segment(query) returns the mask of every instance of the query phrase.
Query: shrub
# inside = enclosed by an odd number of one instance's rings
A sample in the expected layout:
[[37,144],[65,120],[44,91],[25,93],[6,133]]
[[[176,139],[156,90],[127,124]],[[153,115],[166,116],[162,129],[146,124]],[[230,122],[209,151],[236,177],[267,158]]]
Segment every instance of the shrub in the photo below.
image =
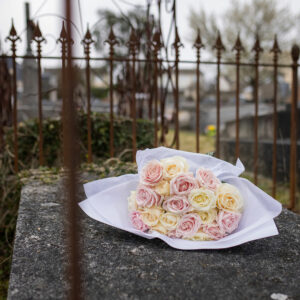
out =
[[[20,124],[18,130],[18,150],[20,165],[20,169],[35,168],[38,166],[39,145],[38,142],[38,121],[35,119]],[[45,162],[45,166],[59,166],[62,162],[62,151],[61,147],[62,135],[62,125],[60,119],[48,119],[43,121],[43,146]],[[91,113],[92,125],[92,150],[94,158],[109,158],[110,124],[109,115],[101,113]],[[132,136],[131,132],[132,124],[132,120],[124,117],[115,117],[114,122],[114,140],[115,156],[118,156],[127,149],[132,149]],[[154,131],[152,122],[138,118],[137,123],[137,148],[140,149],[153,146],[154,135]],[[87,115],[81,112],[78,117],[78,123],[80,139],[81,160],[86,162],[87,152]],[[13,129],[6,130],[5,138],[8,146],[7,151],[13,152]],[[132,156],[130,152],[126,155],[122,156],[123,160],[131,160]]]

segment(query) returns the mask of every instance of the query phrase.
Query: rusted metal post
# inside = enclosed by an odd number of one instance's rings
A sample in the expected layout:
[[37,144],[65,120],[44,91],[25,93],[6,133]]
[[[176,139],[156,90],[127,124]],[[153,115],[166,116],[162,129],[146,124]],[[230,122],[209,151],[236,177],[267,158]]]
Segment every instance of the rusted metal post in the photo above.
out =
[[39,129],[39,165],[44,165],[43,141],[43,120],[42,101],[42,83],[41,62],[41,54],[42,50],[41,47],[41,43],[46,41],[44,37],[43,37],[39,27],[39,23],[37,21],[37,23],[34,30],[33,40],[37,43],[37,55],[38,75],[38,109]]
[[193,47],[196,48],[196,152],[199,153],[200,151],[200,49],[205,47],[204,46],[201,39],[200,31],[198,28],[197,35],[197,36],[195,41]]
[[110,32],[108,39],[104,42],[109,44],[109,52],[110,72],[110,94],[109,92],[110,98],[110,157],[114,157],[114,104],[113,93],[114,89],[113,84],[113,64],[114,50],[114,46],[118,43],[114,34],[112,26]]
[[[153,36],[152,44],[153,48],[154,58],[154,77],[153,81],[154,85],[154,113],[154,125],[155,129],[154,142],[154,146],[157,147],[158,145],[158,82],[157,84],[158,78],[158,54],[162,46],[161,39],[161,34],[159,30],[157,30]],[[161,127],[162,132],[164,131],[163,124],[163,117],[161,121],[162,122]]]
[[219,158],[220,156],[220,104],[221,106],[220,97],[220,71],[221,55],[225,48],[222,42],[220,33],[218,30],[218,34],[216,42],[214,46],[214,50],[215,48],[217,52],[217,70],[216,89],[216,100],[217,104],[216,117],[216,157]]
[[[175,40],[173,44],[173,46],[175,50],[175,89],[174,93],[175,101],[175,133],[176,149],[180,149],[179,132],[179,54],[180,56],[179,48],[183,46],[183,45],[180,40],[180,38],[178,32],[177,25],[175,28]],[[174,2],[174,8],[175,6],[175,0]]]
[[136,144],[136,70],[135,72],[136,64],[136,58],[138,46],[138,42],[135,30],[132,28],[129,41],[128,43],[129,49],[129,51],[131,55],[132,63],[131,71],[132,77],[131,75],[132,83],[132,94],[131,107],[132,127],[132,141],[133,161],[135,161],[137,147]]
[[68,267],[70,288],[69,297],[71,299],[82,299],[81,288],[80,255],[79,248],[79,233],[80,231],[78,219],[78,182],[77,173],[79,162],[79,153],[78,130],[76,120],[76,107],[74,99],[75,77],[73,68],[72,53],[72,29],[71,25],[72,19],[72,9],[71,0],[65,0],[65,12],[67,31],[66,39],[67,43],[67,59],[66,78],[65,85],[66,95],[65,110],[63,116],[63,132],[64,166],[67,177],[66,186],[66,191],[67,219],[66,226],[68,246],[69,263]]
[[241,51],[244,51],[244,48],[242,44],[240,38],[240,37],[239,33],[235,44],[233,48],[236,52],[236,134],[235,153],[236,159],[239,158],[240,154],[239,139],[239,116],[240,96],[240,55]]
[[91,97],[90,76],[90,47],[93,42],[94,44],[94,40],[92,38],[89,28],[88,27],[86,33],[82,42],[84,46],[84,50],[86,63],[86,87],[87,107],[87,133],[88,153],[88,163],[91,163],[93,159],[92,158],[92,138],[91,117]]
[[258,118],[259,98],[259,62],[260,54],[263,50],[260,45],[259,35],[256,35],[256,40],[254,46],[252,50],[253,51],[255,52],[255,76],[254,97],[255,106],[254,127],[254,153],[253,170],[254,184],[257,184],[258,158]]
[[290,131],[291,135],[290,152],[290,201],[289,208],[294,210],[296,202],[296,186],[297,180],[296,176],[297,168],[297,114],[298,92],[298,63],[300,48],[296,45],[294,45],[291,50],[291,54],[293,62],[292,68],[293,74],[292,96],[291,105],[291,127]]
[[11,41],[12,60],[13,70],[13,74],[12,78],[13,80],[12,84],[13,88],[13,117],[14,139],[14,171],[18,173],[18,131],[17,110],[17,92],[16,61],[16,42],[21,39],[20,38],[17,34],[13,21],[12,22],[11,28],[9,34],[9,36],[5,39]]
[[273,98],[273,143],[272,164],[272,195],[275,199],[276,195],[277,172],[277,130],[278,126],[277,105],[277,89],[278,83],[277,79],[278,71],[278,54],[282,52],[281,51],[278,45],[277,38],[276,34],[274,38],[274,43],[272,48],[270,52],[273,53],[274,72],[273,83],[274,90],[273,93],[274,93]]

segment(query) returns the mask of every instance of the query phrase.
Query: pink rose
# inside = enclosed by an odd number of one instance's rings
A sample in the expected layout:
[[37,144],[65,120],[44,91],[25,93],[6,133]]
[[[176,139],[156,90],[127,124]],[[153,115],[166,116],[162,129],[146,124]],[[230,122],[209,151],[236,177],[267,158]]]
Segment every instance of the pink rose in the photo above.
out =
[[162,197],[152,189],[149,187],[143,185],[139,185],[141,186],[138,186],[136,196],[136,201],[139,207],[145,207],[149,208],[153,206],[160,206],[162,201]]
[[182,173],[173,178],[170,183],[170,192],[171,194],[184,195],[189,194],[189,192],[193,189],[197,188],[198,186],[196,179],[194,178],[192,173]]
[[211,237],[212,239],[217,240],[218,240],[226,236],[226,233],[221,229],[217,223],[217,222],[214,221],[213,223],[205,225],[202,226],[202,231]]
[[167,234],[168,237],[173,238],[182,238],[182,234],[177,233],[176,229],[169,231]]
[[220,181],[213,173],[213,172],[207,169],[199,168],[196,172],[196,178],[198,182],[200,187],[204,187],[213,191],[216,191],[217,187],[219,186],[221,182]]
[[178,236],[186,237],[190,237],[194,235],[199,229],[201,224],[201,220],[199,215],[195,213],[191,213],[184,215],[180,220],[176,229],[176,232]]
[[170,197],[169,197],[164,201],[163,205],[163,209],[170,212],[177,213],[182,213],[187,212],[190,208],[190,204],[186,196],[183,196],[175,195]]
[[229,211],[220,210],[217,217],[217,222],[221,230],[222,230],[227,233],[232,233],[238,226],[239,222],[241,218],[241,214],[240,213],[228,212]]
[[145,185],[149,185],[151,186],[155,185],[162,179],[163,173],[163,168],[162,164],[158,161],[157,160],[153,160],[149,162],[143,167],[141,174],[141,183]]
[[130,213],[130,220],[134,228],[135,228],[143,232],[144,232],[150,229],[149,228],[142,220],[140,212],[136,211],[134,211]]

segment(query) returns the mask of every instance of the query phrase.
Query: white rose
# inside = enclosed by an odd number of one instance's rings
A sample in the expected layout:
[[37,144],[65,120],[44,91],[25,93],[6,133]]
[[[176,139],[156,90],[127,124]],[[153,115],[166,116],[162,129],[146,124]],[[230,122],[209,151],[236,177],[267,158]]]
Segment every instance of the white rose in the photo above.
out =
[[173,156],[175,157],[166,158],[161,160],[161,162],[163,166],[163,177],[168,180],[172,179],[173,178],[177,175],[181,173],[184,173],[188,171],[189,167],[185,158],[178,156]]
[[135,211],[137,209],[136,196],[136,191],[132,191],[131,190],[130,195],[128,198],[128,211]]
[[159,222],[154,226],[151,228],[156,231],[157,231],[162,234],[166,235],[168,231],[166,227],[164,226],[163,225],[161,222]]
[[177,225],[180,218],[181,217],[173,213],[167,212],[168,213],[161,214],[160,217],[160,223],[169,230],[171,230],[175,229]]
[[212,240],[209,235],[199,230],[196,234],[191,237],[185,238],[187,239],[195,241],[208,241]]
[[230,184],[226,183],[223,183],[218,187],[217,192],[217,206],[218,208],[226,211],[241,212],[243,208],[244,202],[242,197],[238,189],[234,186]]
[[155,226],[158,222],[161,214],[162,213],[162,209],[157,207],[153,207],[151,208],[146,208],[142,210],[140,210],[141,214],[141,218],[144,223],[150,227],[151,227]]
[[198,211],[208,211],[216,207],[216,197],[213,191],[203,188],[198,188],[200,189],[195,189],[190,192],[188,199],[193,208]]
[[203,224],[210,224],[214,221],[216,220],[217,216],[217,209],[215,208],[213,208],[207,211],[197,211],[201,219]]
[[159,195],[164,196],[169,196],[170,194],[170,182],[165,180],[161,180],[158,184],[159,185],[156,185],[154,189]]

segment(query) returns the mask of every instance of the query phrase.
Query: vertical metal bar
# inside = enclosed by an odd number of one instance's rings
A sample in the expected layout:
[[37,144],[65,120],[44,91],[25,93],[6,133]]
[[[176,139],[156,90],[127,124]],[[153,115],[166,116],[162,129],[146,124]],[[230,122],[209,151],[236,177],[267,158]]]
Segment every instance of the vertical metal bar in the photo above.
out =
[[66,223],[69,250],[69,265],[68,267],[70,283],[70,290],[69,299],[81,299],[81,275],[80,271],[79,234],[78,213],[78,201],[77,197],[78,193],[77,188],[78,184],[77,175],[77,170],[79,162],[78,152],[78,133],[76,121],[76,109],[73,94],[75,84],[74,82],[75,78],[73,70],[71,39],[72,35],[72,29],[71,25],[72,15],[72,9],[71,0],[65,0],[65,14],[67,22],[67,30],[68,36],[67,41],[68,45],[67,50],[67,65],[66,74],[68,79],[65,83],[66,91],[67,94],[63,119],[63,129],[64,159],[64,163],[67,174],[67,212],[68,220]]
[[200,35],[200,31],[198,28],[197,36],[194,44],[193,47],[196,48],[196,152],[199,153],[200,151],[200,49],[204,47],[202,43],[201,37]]
[[154,103],[154,132],[155,130],[154,137],[154,146],[157,147],[158,145],[158,83],[157,85],[158,77],[158,70],[157,53],[155,57],[154,68],[154,96],[155,94]]
[[238,36],[235,45],[232,50],[236,50],[236,134],[235,153],[236,159],[238,159],[240,155],[240,148],[239,129],[239,116],[240,96],[240,52],[245,50],[241,42],[239,34]]
[[258,158],[258,122],[259,96],[259,62],[260,54],[263,50],[260,46],[260,42],[259,37],[257,34],[255,44],[252,50],[253,51],[255,51],[255,74],[254,95],[255,111],[254,120],[254,153],[253,170],[254,184],[257,184]]
[[[66,60],[67,42],[67,38],[68,40],[67,34],[64,23],[63,21],[62,26],[62,27],[59,39],[56,41],[61,43],[61,51],[62,57],[61,55],[62,65],[62,87],[65,87],[66,83]],[[65,112],[66,93],[64,88],[62,88],[62,107],[61,116],[62,120]]]
[[216,157],[219,158],[220,156],[220,108],[221,104],[220,97],[220,68],[221,56],[222,50],[226,50],[223,44],[221,38],[219,30],[215,46],[214,47],[217,51],[217,69],[216,88],[216,102],[217,106],[216,111]]
[[91,109],[90,88],[91,90],[90,83],[90,45],[94,42],[88,27],[86,33],[82,42],[84,46],[84,50],[86,62],[86,70],[85,68],[86,74],[86,87],[87,107],[87,133],[88,153],[88,163],[91,163],[93,159],[92,158],[92,138],[91,117]]
[[[173,44],[173,46],[175,49],[175,89],[174,93],[175,101],[175,135],[176,149],[180,149],[179,132],[179,66],[178,68],[179,62],[179,49],[182,45],[178,33],[177,25],[175,28],[175,40]],[[174,8],[175,6],[175,0],[174,2]],[[174,13],[175,15],[175,11],[174,9]]]
[[16,55],[16,42],[20,39],[15,29],[13,21],[12,22],[12,23],[9,35],[6,39],[11,41],[12,60],[13,70],[13,77],[12,75],[13,83],[13,94],[12,92],[13,98],[13,121],[14,135],[13,133],[14,139],[14,171],[18,173],[18,131],[17,110],[17,86]]
[[136,57],[135,52],[133,52],[132,59],[132,72],[133,82],[132,101],[132,134],[133,138],[132,142],[133,152],[133,161],[135,161],[135,157],[137,149],[136,142],[136,80],[135,71]]
[[43,143],[43,122],[42,101],[42,84],[41,63],[41,43],[45,41],[45,40],[42,35],[39,27],[39,23],[35,26],[33,39],[37,44],[37,55],[38,75],[38,109],[39,129],[39,163],[40,165],[44,165]]
[[294,210],[296,202],[296,186],[297,180],[296,176],[297,168],[297,113],[298,91],[298,62],[300,49],[296,44],[292,48],[291,54],[293,62],[292,68],[293,74],[292,98],[291,105],[291,127],[290,131],[291,135],[290,152],[290,199],[289,208]]
[[129,46],[129,50],[131,54],[132,60],[132,64],[131,71],[132,77],[131,75],[132,81],[131,109],[132,125],[132,148],[133,154],[132,152],[133,157],[133,161],[135,161],[136,152],[137,148],[136,143],[136,70],[135,72],[136,64],[136,58],[138,43],[137,37],[134,28],[132,28],[130,39],[128,44]]
[[118,43],[114,34],[112,26],[110,32],[108,39],[104,42],[109,44],[109,53],[110,73],[110,86],[109,90],[110,100],[110,157],[114,157],[114,104],[113,93],[114,89],[113,84],[113,64],[114,50],[114,46]]
[[[158,53],[162,46],[161,39],[161,34],[159,30],[158,30],[154,33],[152,42],[154,57],[154,77],[153,81],[154,85],[154,96],[155,94],[154,103],[154,126],[155,130],[154,139],[154,146],[157,147],[158,145]],[[163,115],[161,119],[162,125],[161,129],[163,133],[163,129],[164,131],[163,124]]]
[[18,172],[18,130],[17,111],[17,88],[16,69],[16,54],[14,50],[12,57],[13,69],[13,118],[14,138],[14,171],[17,172]]
[[277,89],[278,83],[277,79],[278,71],[278,54],[281,52],[279,47],[278,44],[276,35],[275,35],[273,47],[270,52],[274,53],[273,59],[274,67],[273,87],[274,89],[273,94],[274,92],[273,99],[273,142],[272,163],[272,195],[275,199],[276,196],[277,170],[277,129],[278,125],[277,106]]

